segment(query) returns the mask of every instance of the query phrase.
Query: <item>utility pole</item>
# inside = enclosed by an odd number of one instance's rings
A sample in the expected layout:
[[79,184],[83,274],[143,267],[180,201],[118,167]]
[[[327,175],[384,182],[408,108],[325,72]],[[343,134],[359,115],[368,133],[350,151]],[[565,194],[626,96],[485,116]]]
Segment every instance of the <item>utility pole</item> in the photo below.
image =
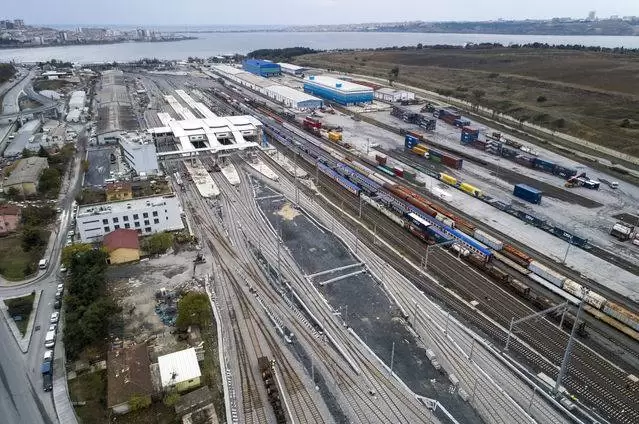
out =
[[359,197],[359,216],[360,220],[362,216],[362,199],[360,195]]
[[583,288],[582,291],[583,296],[580,302],[576,317],[574,322],[560,369],[555,385],[552,391],[554,395],[557,394],[562,381],[565,374],[572,350],[574,342],[576,330],[577,329],[581,313],[583,309],[584,304],[584,300],[588,293],[588,289]]

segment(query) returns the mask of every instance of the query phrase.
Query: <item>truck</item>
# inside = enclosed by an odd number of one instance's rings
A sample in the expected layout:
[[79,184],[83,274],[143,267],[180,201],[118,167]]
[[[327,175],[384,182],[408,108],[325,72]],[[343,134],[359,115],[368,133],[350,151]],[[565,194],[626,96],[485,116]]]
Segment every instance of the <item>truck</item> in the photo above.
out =
[[614,224],[609,233],[614,237],[615,237],[621,241],[626,241],[630,239],[633,231],[634,227],[622,222],[618,222]]

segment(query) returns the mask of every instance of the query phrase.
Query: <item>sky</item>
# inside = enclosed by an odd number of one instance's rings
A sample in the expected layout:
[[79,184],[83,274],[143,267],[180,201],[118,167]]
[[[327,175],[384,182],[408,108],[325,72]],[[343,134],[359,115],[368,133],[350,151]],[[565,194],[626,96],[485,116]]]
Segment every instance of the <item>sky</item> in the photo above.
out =
[[532,1],[510,0],[455,0],[442,2],[433,0],[275,0],[101,0],[2,0],[0,19],[23,18],[27,24],[91,24],[106,25],[110,24],[133,25],[291,25],[390,22],[413,20],[432,21],[511,19],[531,19],[559,17],[586,17],[590,10],[595,10],[600,18],[612,15],[627,16],[639,16],[639,0],[538,0]]

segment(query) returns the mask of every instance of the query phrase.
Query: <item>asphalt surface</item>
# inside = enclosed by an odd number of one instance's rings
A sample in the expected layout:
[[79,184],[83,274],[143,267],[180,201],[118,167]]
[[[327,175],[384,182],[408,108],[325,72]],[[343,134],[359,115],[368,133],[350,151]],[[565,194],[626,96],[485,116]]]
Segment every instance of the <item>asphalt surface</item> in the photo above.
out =
[[[392,302],[376,280],[366,273],[317,287],[335,310],[340,310],[344,319],[376,354],[383,361],[390,366],[391,352],[394,346],[393,370],[411,390],[420,395],[439,400],[455,417],[461,423],[481,423],[481,419],[473,409],[456,395],[449,392],[449,384],[445,375],[433,368],[426,359],[426,351],[417,341],[401,320],[397,305]],[[274,227],[281,230],[281,236],[285,245],[305,273],[311,274],[359,262],[340,240],[329,232],[319,228],[304,215],[299,215],[292,219],[283,218],[277,213],[286,203],[280,199],[262,199],[258,204]],[[257,197],[269,196],[276,193],[256,182]],[[341,274],[337,273],[329,276],[323,276],[317,280],[322,281]]]
[[[6,322],[0,323],[0,398],[1,423],[54,423],[59,422],[56,413],[62,415],[73,411],[68,398],[54,406],[52,392],[43,391],[40,369],[45,349],[44,341],[50,322],[57,285],[61,280],[59,273],[59,258],[66,239],[66,230],[71,222],[71,205],[79,188],[80,162],[84,154],[83,144],[79,143],[78,152],[72,166],[73,170],[67,174],[73,178],[64,180],[61,193],[65,193],[60,200],[59,206],[63,211],[59,216],[58,226],[52,234],[54,237],[53,248],[46,253],[50,263],[49,268],[36,279],[24,284],[6,285],[0,284],[0,298],[26,295],[35,290],[42,290],[40,301],[36,310],[33,330],[27,352],[22,353]],[[55,357],[54,364],[54,391],[57,385],[65,384],[64,375],[59,372],[63,365],[63,357]],[[60,353],[62,346],[62,338],[63,322],[59,322],[58,335],[55,350]],[[86,138],[82,132],[80,136],[86,143]]]
[[110,154],[115,151],[113,146],[109,146],[107,147],[101,147],[92,149],[88,151],[89,168],[85,175],[84,186],[87,187],[100,187],[104,186],[105,180],[110,178],[111,165],[110,160]]

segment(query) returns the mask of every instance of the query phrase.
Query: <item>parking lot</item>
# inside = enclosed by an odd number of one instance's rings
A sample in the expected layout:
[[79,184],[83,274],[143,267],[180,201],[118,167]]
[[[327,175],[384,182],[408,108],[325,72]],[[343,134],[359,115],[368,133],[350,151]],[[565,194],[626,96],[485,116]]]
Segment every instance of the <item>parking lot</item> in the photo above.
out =
[[84,183],[84,187],[101,187],[105,184],[105,180],[111,178],[110,174],[111,172],[111,166],[110,159],[111,153],[115,153],[115,147],[111,146],[106,147],[101,147],[93,149],[89,149],[87,152],[87,159],[89,163],[89,168],[85,175]]

